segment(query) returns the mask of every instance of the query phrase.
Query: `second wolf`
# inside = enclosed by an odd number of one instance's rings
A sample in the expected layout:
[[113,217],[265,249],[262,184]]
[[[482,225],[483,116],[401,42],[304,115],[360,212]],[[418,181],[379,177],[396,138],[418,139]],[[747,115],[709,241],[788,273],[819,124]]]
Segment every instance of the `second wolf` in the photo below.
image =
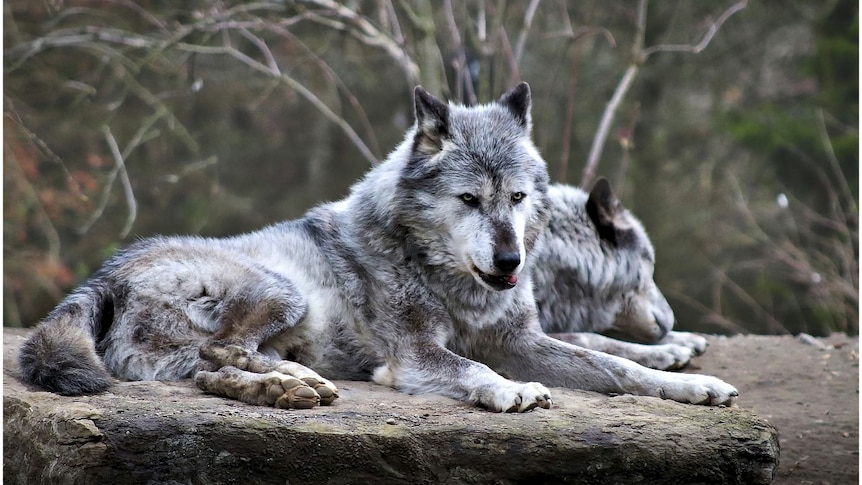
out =
[[[555,184],[548,187],[551,215],[542,246],[537,250],[533,281],[540,321],[544,330],[556,338],[584,347],[625,357],[648,367],[660,369],[675,369],[685,366],[693,356],[702,354],[706,349],[707,339],[691,333],[673,331],[674,313],[654,281],[655,252],[649,238],[641,223],[622,205],[605,179],[599,179],[589,193],[574,187]],[[629,340],[623,341],[607,337],[604,333]]]
[[146,239],[119,253],[48,315],[24,345],[19,361],[25,381],[62,394],[99,392],[110,385],[112,375],[126,380],[195,378],[200,389],[252,403],[289,407],[306,407],[333,402],[338,391],[328,379],[371,379],[409,393],[439,393],[496,411],[520,411],[550,407],[549,385],[613,393],[631,393],[707,405],[731,404],[738,394],[734,387],[712,376],[675,374],[646,368],[628,360],[585,349],[548,337],[540,328],[531,275],[536,249],[550,216],[547,168],[531,140],[530,91],[523,83],[492,104],[469,108],[442,102],[418,87],[415,91],[416,123],[393,153],[355,185],[346,199],[310,210],[305,217],[225,240],[177,237]]

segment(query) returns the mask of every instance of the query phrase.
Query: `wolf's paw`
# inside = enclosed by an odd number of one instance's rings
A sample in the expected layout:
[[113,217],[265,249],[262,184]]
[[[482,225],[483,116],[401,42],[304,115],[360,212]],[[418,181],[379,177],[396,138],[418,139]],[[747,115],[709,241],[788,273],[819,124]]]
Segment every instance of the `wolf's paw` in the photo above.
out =
[[674,379],[664,384],[658,391],[658,395],[664,399],[670,399],[678,402],[712,406],[724,405],[729,406],[734,406],[739,393],[735,387],[715,377],[693,374],[674,374]]
[[646,367],[661,370],[676,370],[685,367],[690,361],[694,355],[694,351],[687,347],[675,344],[661,344],[650,346],[648,352],[633,360]]
[[658,344],[674,344],[686,347],[692,350],[692,351],[696,357],[705,353],[709,344],[705,337],[687,332],[680,332],[670,331]]
[[267,404],[270,404],[277,408],[288,409],[308,409],[321,404],[322,400],[321,396],[315,390],[303,381],[295,377],[283,374],[279,372],[270,372],[265,375],[265,386],[267,397]]
[[526,412],[538,407],[549,409],[552,403],[550,393],[542,384],[533,382],[523,383],[508,381],[501,385],[491,386],[473,392],[470,399],[478,405],[494,412]]
[[297,378],[316,391],[320,398],[320,404],[325,405],[330,405],[334,400],[338,398],[338,389],[333,383],[322,377],[312,370],[295,362],[287,361],[282,361],[277,366],[275,371]]
[[198,387],[206,392],[235,399],[249,404],[273,406],[280,408],[303,409],[311,408],[320,404],[322,400],[320,395],[310,386],[298,378],[275,371],[262,374],[253,373],[228,366],[220,369],[216,372],[200,371],[195,375],[195,382]]

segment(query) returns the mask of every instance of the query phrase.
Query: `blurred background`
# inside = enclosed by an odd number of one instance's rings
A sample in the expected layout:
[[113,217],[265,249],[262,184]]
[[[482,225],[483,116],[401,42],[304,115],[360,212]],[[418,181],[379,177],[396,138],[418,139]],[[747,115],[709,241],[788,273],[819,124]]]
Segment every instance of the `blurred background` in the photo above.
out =
[[549,165],[551,180],[589,187],[596,176],[608,177],[626,206],[643,221],[657,250],[656,279],[678,315],[677,329],[721,333],[858,333],[858,2],[850,0],[675,1],[593,0],[354,0],[256,1],[13,0],[4,2],[4,230],[3,317],[5,326],[32,326],[116,249],[152,234],[229,235],[298,216],[317,203],[342,198],[351,184],[392,149],[412,122],[412,87],[419,83],[434,94],[467,104],[492,101],[521,79],[532,86],[535,139]]

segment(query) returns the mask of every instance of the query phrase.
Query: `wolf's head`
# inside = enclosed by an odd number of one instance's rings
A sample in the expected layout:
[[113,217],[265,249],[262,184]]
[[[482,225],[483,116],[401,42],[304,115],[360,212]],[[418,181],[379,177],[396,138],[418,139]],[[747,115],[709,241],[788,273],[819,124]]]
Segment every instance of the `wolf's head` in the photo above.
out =
[[490,290],[504,290],[516,286],[519,274],[528,262],[529,254],[547,221],[547,175],[545,163],[531,140],[530,93],[528,85],[523,82],[504,95],[495,103],[473,107],[466,107],[442,102],[419,87],[415,89],[416,125],[408,135],[409,159],[402,167],[397,185],[398,223],[405,228],[427,264],[444,267],[453,272],[472,276],[479,285]]
[[660,339],[672,328],[674,321],[673,312],[653,279],[655,259],[653,247],[641,223],[623,207],[606,180],[600,179],[588,195],[573,187],[555,185],[550,188],[552,215],[542,252],[537,255],[534,288],[543,328],[550,332],[568,332],[583,331],[620,333],[630,339],[651,343]]

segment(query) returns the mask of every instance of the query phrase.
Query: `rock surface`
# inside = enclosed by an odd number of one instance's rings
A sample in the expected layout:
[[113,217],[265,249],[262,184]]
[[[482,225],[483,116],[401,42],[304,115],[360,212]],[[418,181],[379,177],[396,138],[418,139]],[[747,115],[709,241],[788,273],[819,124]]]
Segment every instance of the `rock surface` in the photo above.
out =
[[554,408],[522,414],[494,414],[440,396],[409,396],[367,382],[337,382],[342,396],[331,406],[296,412],[258,407],[205,395],[189,382],[167,383],[152,382],[120,383],[101,395],[70,398],[33,390],[18,381],[15,360],[27,330],[4,329],[4,482],[11,484],[38,483],[175,483],[192,484],[305,483],[446,484],[587,483],[687,483],[758,484],[771,482],[778,463],[777,430],[761,418],[741,408],[710,408],[632,396],[610,397],[588,392],[553,389]]

